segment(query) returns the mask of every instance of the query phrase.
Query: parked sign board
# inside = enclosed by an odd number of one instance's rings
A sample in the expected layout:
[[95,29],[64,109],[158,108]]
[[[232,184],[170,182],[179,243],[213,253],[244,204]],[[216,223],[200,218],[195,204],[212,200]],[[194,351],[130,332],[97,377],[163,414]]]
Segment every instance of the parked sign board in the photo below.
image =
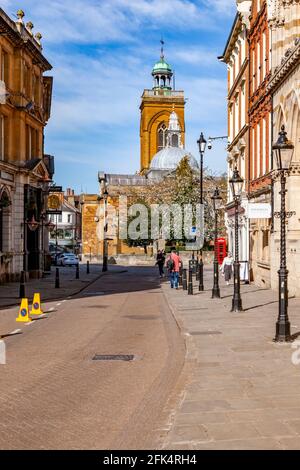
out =
[[266,219],[271,218],[271,204],[267,203],[249,203],[248,206],[248,218],[251,219]]

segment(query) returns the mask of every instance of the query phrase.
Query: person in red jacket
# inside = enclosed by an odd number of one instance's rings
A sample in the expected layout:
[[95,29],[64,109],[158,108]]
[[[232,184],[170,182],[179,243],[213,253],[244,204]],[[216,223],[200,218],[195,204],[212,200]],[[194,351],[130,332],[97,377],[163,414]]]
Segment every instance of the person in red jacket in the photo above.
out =
[[179,285],[179,274],[181,263],[182,263],[180,258],[178,254],[176,253],[176,249],[172,247],[171,253],[167,260],[167,266],[170,277],[170,280],[171,288],[176,288],[178,291]]

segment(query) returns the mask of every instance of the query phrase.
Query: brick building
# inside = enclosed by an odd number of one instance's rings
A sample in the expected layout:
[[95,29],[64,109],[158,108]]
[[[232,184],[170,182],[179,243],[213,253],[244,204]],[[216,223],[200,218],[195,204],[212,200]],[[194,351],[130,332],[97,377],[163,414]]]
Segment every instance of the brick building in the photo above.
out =
[[[268,2],[264,0],[253,0],[250,19],[249,44],[249,171],[248,197],[251,203],[263,203],[272,204],[272,182],[271,178],[272,162],[272,98],[267,89],[271,73],[271,39],[268,21]],[[250,220],[250,252],[252,277],[257,285],[264,287],[270,287],[271,282],[270,269],[270,248],[271,218],[259,218]]]

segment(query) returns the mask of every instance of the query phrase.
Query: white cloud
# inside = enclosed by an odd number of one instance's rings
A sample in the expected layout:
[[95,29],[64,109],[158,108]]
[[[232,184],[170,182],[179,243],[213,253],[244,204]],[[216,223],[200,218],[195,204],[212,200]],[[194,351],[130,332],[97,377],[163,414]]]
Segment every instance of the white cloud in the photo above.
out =
[[217,13],[222,13],[228,15],[232,15],[232,14],[236,9],[236,1],[232,0],[204,0],[203,2],[207,7],[208,8],[216,12]]
[[168,52],[173,60],[177,60],[180,63],[185,63],[193,65],[198,65],[205,66],[212,65],[212,64],[216,65],[217,61],[217,56],[218,54],[216,50],[199,45],[189,45],[191,46],[179,47],[175,48],[171,47]]
[[[147,29],[152,27],[158,29],[159,33],[164,33],[165,28],[174,27],[181,29],[201,30],[214,29],[216,25],[215,19],[207,9],[191,0],[63,0],[51,0],[40,2],[33,0],[24,0],[23,5],[27,20],[33,20],[37,30],[41,31],[47,43],[59,44],[65,41],[81,43],[102,43],[114,41],[136,41],[135,34],[138,29],[143,27],[146,33]],[[5,0],[5,6],[10,7],[11,13],[19,8],[19,0]],[[218,0],[216,7],[221,8]]]

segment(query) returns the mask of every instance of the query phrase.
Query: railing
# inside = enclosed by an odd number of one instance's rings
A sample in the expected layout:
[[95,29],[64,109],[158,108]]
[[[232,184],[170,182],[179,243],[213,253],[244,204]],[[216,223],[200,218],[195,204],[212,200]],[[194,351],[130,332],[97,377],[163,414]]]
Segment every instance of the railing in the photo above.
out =
[[149,90],[144,90],[143,97],[158,97],[156,96],[170,97],[174,98],[175,97],[184,98],[184,91],[178,91],[162,89]]

